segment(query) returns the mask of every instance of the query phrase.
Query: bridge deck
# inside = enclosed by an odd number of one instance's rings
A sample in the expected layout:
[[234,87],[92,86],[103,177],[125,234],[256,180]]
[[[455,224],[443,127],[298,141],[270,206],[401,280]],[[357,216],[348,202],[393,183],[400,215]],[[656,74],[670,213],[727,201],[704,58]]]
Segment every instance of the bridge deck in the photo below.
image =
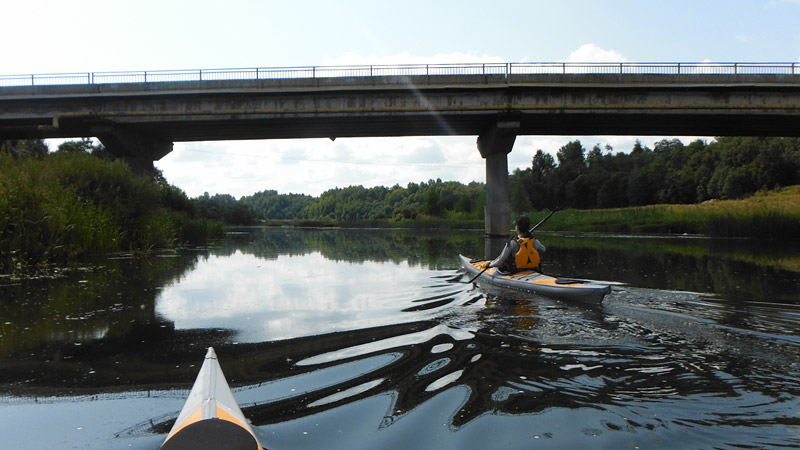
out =
[[471,74],[336,76],[145,82],[98,82],[88,73],[89,84],[39,85],[0,87],[0,139],[96,136],[96,127],[110,124],[168,141],[431,135],[477,135],[487,130],[501,115],[520,122],[519,134],[538,135],[800,135],[800,67],[790,66],[792,72],[772,73],[511,73],[510,69]]

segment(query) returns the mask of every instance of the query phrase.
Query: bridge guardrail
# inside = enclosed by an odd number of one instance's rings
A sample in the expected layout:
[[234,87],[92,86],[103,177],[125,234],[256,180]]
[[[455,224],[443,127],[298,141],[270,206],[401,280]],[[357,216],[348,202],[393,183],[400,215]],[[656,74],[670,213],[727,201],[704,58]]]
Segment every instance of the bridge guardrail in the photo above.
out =
[[124,83],[146,83],[223,80],[280,80],[333,78],[374,79],[378,77],[431,77],[459,75],[482,75],[493,79],[500,75],[508,82],[512,81],[514,75],[599,74],[722,75],[782,74],[800,76],[800,63],[745,63],[741,62],[659,63],[632,63],[628,62],[612,63],[547,62],[523,63],[486,63],[328,66],[213,69],[99,72],[10,75],[0,75],[0,87],[56,85],[82,85]]

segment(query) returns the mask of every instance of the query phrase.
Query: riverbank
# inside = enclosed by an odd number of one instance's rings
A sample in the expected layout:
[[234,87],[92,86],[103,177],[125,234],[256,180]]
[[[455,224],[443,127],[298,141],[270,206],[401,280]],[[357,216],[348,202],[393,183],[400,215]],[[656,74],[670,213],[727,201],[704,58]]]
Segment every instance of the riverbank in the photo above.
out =
[[[791,186],[773,191],[760,193],[744,199],[734,200],[714,200],[694,205],[656,205],[624,208],[579,210],[573,209],[559,211],[541,227],[543,231],[589,232],[645,234],[681,234],[702,235],[710,237],[758,237],[772,239],[797,239],[800,234],[800,186]],[[354,222],[339,222],[331,220],[269,220],[262,223],[267,226],[282,226],[308,228],[340,227],[345,228],[397,228],[420,229],[483,229],[483,221],[456,221],[434,218],[358,221]],[[546,216],[548,212],[527,212],[534,224]]]
[[320,228],[346,228],[363,229],[376,228],[389,229],[393,228],[406,229],[419,229],[434,230],[438,229],[449,230],[482,230],[484,225],[482,220],[462,221],[455,221],[446,219],[432,218],[422,218],[420,219],[410,219],[396,220],[390,219],[376,220],[354,221],[317,220],[299,219],[273,220],[266,220],[262,222],[262,226],[275,227]]
[[566,210],[554,215],[541,229],[559,231],[578,231],[656,234],[694,234],[712,237],[758,237],[772,239],[797,239],[800,234],[800,186],[792,186],[771,191],[759,193],[748,198],[735,200],[713,200],[694,205],[655,205],[639,207],[595,210]]
[[[0,271],[7,271],[15,267],[45,263],[61,263],[88,255],[122,252],[145,252],[152,249],[204,244],[210,239],[223,237],[225,225],[204,218],[183,191],[169,184],[158,173],[151,177],[137,177],[124,162],[106,160],[81,152],[59,152],[40,157],[17,159],[7,154],[0,154]],[[584,210],[572,209],[560,211],[541,227],[542,231],[589,232],[644,234],[687,234],[714,237],[759,237],[773,239],[797,239],[800,234],[800,186],[790,186],[739,200],[714,200],[695,205],[659,205],[625,208]],[[460,230],[483,230],[483,221],[466,218],[473,216],[460,213],[448,213],[442,218],[420,214],[414,217],[361,221],[308,220],[268,220],[263,225],[309,228],[339,227],[346,228],[386,228]],[[528,212],[533,223],[546,216],[548,211]]]

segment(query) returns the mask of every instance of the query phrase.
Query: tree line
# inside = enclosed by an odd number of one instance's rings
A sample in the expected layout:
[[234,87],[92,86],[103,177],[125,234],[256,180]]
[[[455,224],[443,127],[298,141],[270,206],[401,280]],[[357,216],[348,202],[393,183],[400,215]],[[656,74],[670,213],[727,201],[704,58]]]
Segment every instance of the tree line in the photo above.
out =
[[[735,199],[761,191],[800,183],[800,138],[720,137],[709,143],[698,139],[686,145],[677,139],[658,141],[652,149],[637,141],[629,152],[614,152],[612,147],[596,145],[588,152],[578,140],[569,142],[558,150],[555,156],[540,150],[534,155],[530,168],[514,170],[509,179],[512,212],[516,214],[553,208],[607,208],[661,204],[692,204],[714,199]],[[238,200],[263,219],[306,219],[345,222],[379,220],[403,221],[425,218],[438,218],[457,221],[482,220],[485,201],[485,185],[477,182],[467,184],[437,179],[390,188],[353,186],[328,190],[318,197],[299,194],[280,194],[273,190],[263,191]]]
[[596,144],[588,153],[578,140],[567,143],[558,150],[556,158],[540,150],[533,156],[531,168],[514,171],[510,178],[512,209],[522,211],[570,207],[579,209],[624,207],[657,204],[692,204],[714,199],[735,199],[761,191],[800,183],[800,138],[730,137],[720,137],[709,143],[698,139],[685,146],[679,139],[661,140],[651,149],[637,141],[629,153],[614,153],[610,145],[603,148]]
[[[637,141],[629,152],[614,152],[613,147],[596,145],[588,151],[579,140],[568,142],[553,155],[540,150],[533,156],[530,167],[514,170],[509,179],[512,212],[516,214],[555,208],[608,208],[657,204],[691,204],[713,199],[735,199],[757,192],[800,183],[800,138],[720,137],[710,142],[696,140],[686,145],[677,139],[658,141],[652,149]],[[359,186],[339,187],[327,190],[317,197],[303,194],[281,194],[274,190],[266,190],[237,199],[227,194],[207,195],[194,198],[184,206],[192,216],[237,225],[250,225],[262,220],[306,220],[336,222],[388,221],[397,223],[431,220],[445,220],[458,223],[482,221],[485,202],[485,185],[479,182],[463,183],[438,179],[404,185],[367,187]],[[42,141],[3,141],[0,152],[41,157],[49,152]],[[88,140],[61,143],[57,153],[89,153],[102,159],[113,159],[103,147]]]
[[397,184],[389,188],[382,186],[367,188],[359,185],[327,190],[317,197],[300,194],[278,194],[275,190],[263,191],[239,200],[261,217],[268,219],[292,219],[323,220],[341,222],[351,222],[385,220],[404,221],[427,218],[436,218],[458,221],[476,220],[482,218],[485,195],[484,184],[475,182],[465,185],[461,183],[439,179],[418,183],[412,182],[403,187]]

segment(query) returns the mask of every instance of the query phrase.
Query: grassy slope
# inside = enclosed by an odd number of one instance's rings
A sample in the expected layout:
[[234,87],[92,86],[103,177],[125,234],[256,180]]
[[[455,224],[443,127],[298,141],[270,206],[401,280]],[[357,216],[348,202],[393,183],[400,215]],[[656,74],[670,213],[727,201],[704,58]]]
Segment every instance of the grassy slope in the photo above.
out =
[[656,205],[640,207],[596,210],[565,210],[556,215],[542,228],[548,230],[638,233],[677,233],[700,234],[717,237],[748,237],[793,238],[800,237],[800,186],[792,186],[770,192],[760,193],[748,198],[737,200],[718,200],[696,205]]

